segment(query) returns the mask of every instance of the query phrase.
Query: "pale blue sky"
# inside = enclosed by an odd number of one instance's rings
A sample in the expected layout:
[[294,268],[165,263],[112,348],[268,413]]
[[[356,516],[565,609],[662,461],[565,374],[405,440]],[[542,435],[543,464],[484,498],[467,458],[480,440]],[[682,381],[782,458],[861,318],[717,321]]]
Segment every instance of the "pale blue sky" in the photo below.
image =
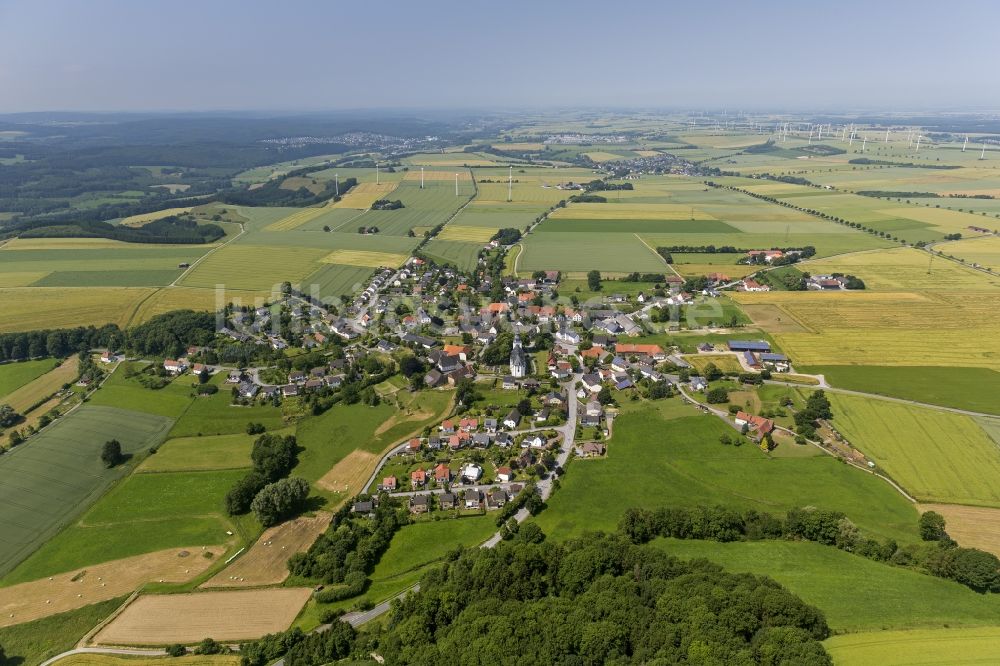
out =
[[346,2],[222,0],[0,0],[0,112],[35,110],[317,110],[341,108],[492,108],[592,106],[865,108],[887,110],[934,108],[1000,108],[997,66],[1000,61],[1000,3],[983,1],[838,2],[762,1],[603,2],[379,0]]

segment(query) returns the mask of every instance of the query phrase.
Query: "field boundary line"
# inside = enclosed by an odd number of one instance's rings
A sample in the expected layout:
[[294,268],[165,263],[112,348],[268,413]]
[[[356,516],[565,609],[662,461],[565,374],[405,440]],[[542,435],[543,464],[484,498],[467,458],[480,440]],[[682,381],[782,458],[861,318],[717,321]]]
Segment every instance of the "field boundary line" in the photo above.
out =
[[653,248],[637,233],[632,234],[648,249],[666,266],[673,272],[675,276],[683,279],[683,276],[670,264]]

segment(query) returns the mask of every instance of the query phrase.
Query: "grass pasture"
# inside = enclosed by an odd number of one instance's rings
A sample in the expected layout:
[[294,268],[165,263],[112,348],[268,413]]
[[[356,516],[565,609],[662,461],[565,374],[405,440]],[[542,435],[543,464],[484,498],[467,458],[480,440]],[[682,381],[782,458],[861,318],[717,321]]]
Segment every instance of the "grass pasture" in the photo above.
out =
[[254,436],[236,434],[201,437],[187,437],[171,439],[159,448],[155,454],[147,457],[136,471],[140,472],[163,472],[230,469],[246,468],[251,466],[250,452]]
[[802,367],[801,370],[810,374],[823,374],[830,385],[839,388],[883,395],[953,408],[987,413],[1000,414],[1000,405],[994,397],[1000,394],[1000,371],[984,368],[933,366],[914,366],[832,365]]
[[6,398],[13,392],[30,383],[52,370],[56,363],[51,359],[41,359],[0,365],[0,403],[7,403]]
[[873,460],[913,496],[924,501],[1000,507],[1000,450],[974,419],[966,416],[902,404],[834,393],[829,393],[834,413],[833,424],[852,444]]
[[945,628],[898,631],[884,631],[834,636],[824,641],[824,645],[837,666],[866,666],[870,664],[892,664],[896,666],[924,666],[930,664],[948,664],[952,666],[969,666],[1000,663],[1000,627],[977,627],[973,628]]
[[674,398],[650,404],[643,403],[617,417],[606,459],[573,461],[558,491],[548,501],[549,507],[535,519],[551,538],[578,536],[588,530],[615,531],[619,518],[628,507],[690,506],[703,504],[733,506],[782,513],[793,507],[812,506],[842,510],[864,531],[904,543],[915,541],[917,514],[913,506],[883,481],[842,464],[830,457],[769,457],[753,446],[730,447],[719,444],[719,435],[732,431],[716,417],[702,415]]
[[[0,403],[8,404],[18,413],[24,413],[61,389],[64,384],[72,382],[77,378],[79,369],[79,357],[71,356],[56,367],[18,388],[5,396],[0,393]],[[54,362],[50,359],[44,361],[28,362],[51,366]],[[14,366],[2,366],[5,368]]]
[[734,572],[746,572],[770,576],[807,602],[821,608],[835,632],[857,632],[897,629],[992,625],[1000,608],[1000,599],[995,595],[980,595],[957,583],[866,559],[831,547],[809,542],[766,541],[723,543],[689,540],[660,539],[653,543],[672,555],[684,558],[707,558]]
[[101,448],[108,439],[118,439],[126,453],[135,454],[159,443],[170,426],[170,419],[115,408],[86,405],[61,419],[28,442],[0,458],[0,506],[6,507],[0,517],[0,531],[5,535],[0,547],[0,573],[5,574],[49,538],[75,515],[95,501],[108,486],[123,475],[124,468],[105,469],[99,458]]

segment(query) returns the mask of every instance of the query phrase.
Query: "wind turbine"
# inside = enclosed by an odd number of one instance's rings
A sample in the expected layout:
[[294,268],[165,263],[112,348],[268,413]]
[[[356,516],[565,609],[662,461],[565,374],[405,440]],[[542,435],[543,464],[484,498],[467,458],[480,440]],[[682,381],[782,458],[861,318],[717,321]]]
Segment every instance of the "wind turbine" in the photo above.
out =
[[978,159],[982,160],[985,159],[985,149],[986,145],[984,140],[982,145],[982,149],[980,158]]
[[420,189],[424,189],[424,168],[422,165],[421,170],[421,180]]
[[963,154],[966,150],[966,149],[968,142],[968,134],[966,134],[965,137],[962,150]]
[[512,166],[510,166],[509,169],[508,195],[508,202],[512,202]]
[[867,138],[865,135],[863,138],[863,143],[861,151],[863,154],[865,151],[866,146]]
[[919,152],[920,142],[921,144],[922,135],[918,135],[917,139],[916,148],[915,152]]
[[339,198],[339,178],[337,173],[335,173],[335,196]]
[[821,141],[822,139],[822,134],[823,126],[824,125],[820,124],[818,130],[818,134],[817,141]]
[[379,168],[377,160],[375,163],[376,180],[376,184],[379,184]]
[[889,135],[889,128],[886,129],[886,130],[884,142],[886,144],[888,143]]
[[459,194],[459,187],[458,182],[459,174],[455,172],[455,195],[458,196]]

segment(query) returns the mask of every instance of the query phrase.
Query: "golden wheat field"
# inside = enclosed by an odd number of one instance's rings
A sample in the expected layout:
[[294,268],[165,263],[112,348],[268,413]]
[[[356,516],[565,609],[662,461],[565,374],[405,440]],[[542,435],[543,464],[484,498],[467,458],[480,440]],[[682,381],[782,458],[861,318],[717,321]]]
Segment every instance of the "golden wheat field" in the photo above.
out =
[[804,332],[772,331],[780,347],[798,363],[806,365],[845,365],[856,364],[889,365],[977,366],[1000,369],[1000,352],[992,342],[1000,337],[1000,324],[995,315],[1000,307],[1000,291],[986,292],[779,292],[735,293],[733,298],[741,304],[770,304],[780,309],[782,314],[772,316],[790,319],[803,328]]
[[263,230],[273,232],[288,231],[293,230],[320,216],[326,212],[323,208],[305,208],[266,226]]
[[124,226],[139,227],[149,222],[171,216],[190,212],[192,207],[179,207],[166,209],[154,212],[131,216],[123,219],[120,223]]
[[38,329],[43,322],[45,328],[68,328],[91,325],[99,326],[108,323],[114,323],[124,327],[138,303],[156,290],[152,288],[122,287],[95,287],[85,288],[63,287],[57,288],[29,287],[25,288],[0,288],[0,332],[26,331]]
[[962,259],[971,264],[978,264],[1000,272],[1000,236],[988,236],[977,238],[969,238],[941,245],[937,247],[947,255],[951,255]]
[[378,183],[364,182],[356,185],[338,201],[328,206],[334,208],[350,208],[362,210],[370,208],[374,202],[387,196],[397,188],[398,182],[382,182]]
[[896,248],[892,249],[849,254],[803,263],[803,269],[813,274],[828,274],[836,272],[856,275],[864,280],[867,290],[880,291],[990,291],[1000,289],[1000,277],[994,277],[960,264],[914,248]]
[[440,240],[447,240],[486,243],[491,239],[498,229],[494,227],[479,227],[455,225],[446,225],[436,238]]
[[320,263],[325,263],[375,268],[383,266],[390,267],[397,267],[401,265],[407,260],[408,256],[404,254],[375,251],[365,251],[359,250],[337,249],[320,259]]

